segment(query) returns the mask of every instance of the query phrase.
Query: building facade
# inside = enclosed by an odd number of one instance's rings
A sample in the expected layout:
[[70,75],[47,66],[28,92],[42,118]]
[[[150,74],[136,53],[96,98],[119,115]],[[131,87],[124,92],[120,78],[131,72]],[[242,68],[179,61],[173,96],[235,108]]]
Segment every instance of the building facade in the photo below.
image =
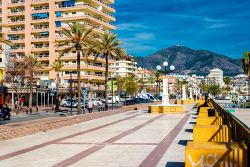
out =
[[208,76],[207,75],[208,83],[219,84],[221,86],[225,85],[224,84],[223,77],[223,71],[221,69],[217,68],[210,70],[210,72]]
[[115,74],[115,75],[119,75],[123,77],[124,77],[130,74],[134,74],[135,75],[137,67],[136,68],[137,63],[132,56],[128,56],[128,58],[124,59],[116,60],[111,66],[111,67],[113,70]]
[[[115,26],[110,23],[116,20],[111,14],[115,12],[115,9],[111,6],[114,2],[114,0],[1,0],[1,14],[2,24],[9,26],[7,27],[3,27],[2,31],[13,44],[6,57],[10,61],[13,59],[20,59],[26,55],[31,55],[29,54],[37,55],[45,68],[39,75],[39,78],[45,80],[56,79],[56,72],[49,70],[52,64],[58,56],[58,52],[66,46],[55,48],[55,41],[63,41],[66,39],[62,34],[62,28],[69,28],[67,23],[79,22],[84,23],[98,33],[102,33],[106,30],[114,30]],[[105,60],[101,57],[95,60],[94,57],[90,57],[88,63],[82,56],[81,61],[81,79],[83,84],[90,85],[95,89],[100,89],[104,88]],[[71,76],[74,81],[77,77],[76,51],[68,54],[63,55],[61,59],[65,63],[59,78],[62,80],[69,80]],[[5,51],[9,49],[8,46],[4,46]]]

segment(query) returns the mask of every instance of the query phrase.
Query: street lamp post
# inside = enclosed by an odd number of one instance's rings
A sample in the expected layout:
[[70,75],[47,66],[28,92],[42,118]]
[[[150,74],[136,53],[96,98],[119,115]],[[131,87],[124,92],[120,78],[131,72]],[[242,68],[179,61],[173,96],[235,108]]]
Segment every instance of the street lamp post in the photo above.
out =
[[[162,104],[167,105],[169,105],[169,97],[168,88],[169,90],[168,85],[168,80],[167,76],[168,72],[167,69],[168,63],[169,62],[165,61],[163,63],[164,68],[164,72],[165,76],[163,79],[163,91]],[[175,70],[175,66],[171,65],[169,69],[171,70],[169,71],[173,71]],[[161,70],[161,66],[159,65],[155,68],[160,72],[162,72]]]
[[72,72],[70,72],[70,81],[69,79],[70,87],[70,93],[71,103],[70,101],[71,105],[70,104],[71,109],[70,110],[72,116],[72,102],[73,96],[72,92],[73,94],[72,85],[73,82],[72,77]]
[[111,79],[112,89],[111,87],[112,91],[111,89],[112,93],[112,109],[113,111],[113,106],[114,108],[113,103],[114,92],[113,87],[113,77],[111,75]]

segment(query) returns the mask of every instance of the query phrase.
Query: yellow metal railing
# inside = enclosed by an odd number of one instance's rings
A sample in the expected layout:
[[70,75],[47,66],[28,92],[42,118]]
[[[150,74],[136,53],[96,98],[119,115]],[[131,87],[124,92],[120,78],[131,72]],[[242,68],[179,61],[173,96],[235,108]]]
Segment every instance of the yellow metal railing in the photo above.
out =
[[250,128],[247,126],[236,117],[232,114],[231,113],[226,111],[223,107],[218,104],[213,100],[210,100],[213,106],[219,114],[223,119],[224,124],[225,124],[232,128],[232,140],[235,142],[245,142],[249,147],[250,145]]
[[198,113],[196,123],[193,128],[193,141],[189,141],[185,149],[185,167],[202,167],[206,166],[215,167],[226,167],[230,166],[235,167],[250,167],[250,150],[250,131],[249,127],[242,122],[231,113],[226,111],[223,107],[216,103],[214,100],[205,98],[205,104],[197,104],[198,109]]
[[[242,142],[246,144],[248,148],[247,151],[248,149],[247,159],[249,160],[250,158],[250,128],[241,121],[231,113],[226,111],[226,109],[225,109],[213,100],[211,98],[209,101],[213,106],[218,113],[222,118],[225,125],[228,125],[232,130],[232,141],[235,142]],[[250,166],[250,162],[248,161],[248,166]]]

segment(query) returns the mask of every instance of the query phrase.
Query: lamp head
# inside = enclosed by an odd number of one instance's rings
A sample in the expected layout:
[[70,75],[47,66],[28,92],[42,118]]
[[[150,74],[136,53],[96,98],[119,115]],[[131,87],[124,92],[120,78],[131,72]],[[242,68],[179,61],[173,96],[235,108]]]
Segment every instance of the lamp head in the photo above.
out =
[[156,68],[157,70],[161,70],[161,66],[159,65],[157,65]]
[[166,61],[164,61],[163,64],[164,67],[167,67],[168,66],[168,62]]
[[175,66],[173,65],[171,65],[170,68],[171,71],[174,71],[175,70]]

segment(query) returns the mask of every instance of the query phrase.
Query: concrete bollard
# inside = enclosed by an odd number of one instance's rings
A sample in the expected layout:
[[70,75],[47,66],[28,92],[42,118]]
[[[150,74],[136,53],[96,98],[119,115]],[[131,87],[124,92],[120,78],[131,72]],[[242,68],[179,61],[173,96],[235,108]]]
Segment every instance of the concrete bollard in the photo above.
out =
[[196,125],[223,125],[223,121],[222,117],[218,116],[213,116],[215,117],[197,117],[196,121]]
[[230,142],[232,138],[231,128],[230,128],[226,125],[195,125],[193,129],[193,141],[196,142]]
[[185,149],[185,167],[214,167],[212,166],[219,167],[217,166],[226,167],[246,167],[247,165],[247,146],[244,144],[239,142],[237,143],[222,143],[202,142],[188,142],[188,143]]

